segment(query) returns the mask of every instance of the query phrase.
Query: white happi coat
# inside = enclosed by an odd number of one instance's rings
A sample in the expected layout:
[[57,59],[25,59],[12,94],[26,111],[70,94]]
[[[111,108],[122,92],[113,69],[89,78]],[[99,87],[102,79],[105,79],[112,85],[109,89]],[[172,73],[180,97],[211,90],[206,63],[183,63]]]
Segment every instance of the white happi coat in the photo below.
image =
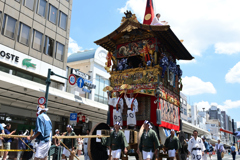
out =
[[[191,159],[194,160],[202,160],[202,153],[205,149],[205,147],[201,138],[197,137],[196,141],[194,137],[190,139],[188,143],[188,151],[189,151],[191,155]],[[198,148],[200,150],[193,150],[194,148]]]
[[[125,95],[124,97],[128,108],[127,113],[127,125],[131,126],[135,126],[136,124],[136,113],[134,112],[138,112],[138,104],[137,99],[131,98],[129,98]],[[131,105],[133,102],[133,112],[131,109]]]
[[164,24],[160,23],[158,19],[156,18],[158,17],[154,17],[154,18],[151,23],[151,25],[162,25]]
[[[123,104],[123,99],[119,97],[117,98],[109,98],[108,104],[114,107],[115,109],[113,109],[113,123],[114,125],[117,121],[121,123],[121,127],[123,124],[122,120]],[[118,111],[116,110],[117,103],[119,104],[119,106]],[[119,103],[118,102],[119,101]]]

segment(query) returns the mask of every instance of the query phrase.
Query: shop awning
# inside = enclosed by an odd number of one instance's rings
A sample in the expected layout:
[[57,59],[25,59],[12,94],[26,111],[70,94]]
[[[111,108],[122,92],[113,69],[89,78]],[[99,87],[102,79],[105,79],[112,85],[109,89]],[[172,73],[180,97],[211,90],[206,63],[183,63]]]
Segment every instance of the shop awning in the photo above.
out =
[[[16,107],[23,108],[31,110],[36,111],[37,102],[39,97],[45,96],[45,90],[46,86],[35,82],[31,81],[18,77],[2,72],[0,72],[0,103],[3,104]],[[104,104],[100,103],[81,97],[76,97],[75,95],[50,87],[49,92],[49,99],[48,103],[49,113],[53,114],[58,115],[69,117],[71,113],[76,112],[80,112],[88,116],[91,121],[102,122],[106,122],[108,106]]]

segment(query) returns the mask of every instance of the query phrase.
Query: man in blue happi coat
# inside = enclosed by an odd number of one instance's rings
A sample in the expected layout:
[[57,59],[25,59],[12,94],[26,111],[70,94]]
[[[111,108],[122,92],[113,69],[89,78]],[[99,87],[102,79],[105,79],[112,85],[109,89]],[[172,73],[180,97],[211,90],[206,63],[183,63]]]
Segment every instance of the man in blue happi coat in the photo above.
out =
[[209,151],[209,144],[206,140],[206,137],[204,136],[202,136],[202,140],[205,147],[204,154],[202,158],[203,160],[207,160],[207,154]]
[[52,124],[50,119],[46,113],[45,112],[49,109],[44,107],[46,106],[40,105],[37,108],[37,117],[38,115],[36,122],[35,135],[32,137],[27,137],[28,140],[32,140],[36,138],[38,142],[38,145],[36,149],[35,160],[47,160],[48,151],[49,151],[51,145],[52,133]]

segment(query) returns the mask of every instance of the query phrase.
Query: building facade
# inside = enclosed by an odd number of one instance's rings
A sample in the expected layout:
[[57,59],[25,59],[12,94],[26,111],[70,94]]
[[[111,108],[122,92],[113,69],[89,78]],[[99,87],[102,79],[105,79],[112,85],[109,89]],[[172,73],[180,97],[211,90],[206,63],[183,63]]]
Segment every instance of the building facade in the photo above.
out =
[[[45,97],[46,80],[49,69],[60,76],[67,77],[67,73],[66,68],[67,64],[68,48],[70,29],[72,6],[73,0],[0,0],[0,88],[0,123],[11,123],[13,128],[19,130],[30,129],[34,128],[36,117],[36,108],[38,104],[38,97]],[[74,94],[66,93],[66,86],[67,82],[65,79],[52,75],[49,91],[48,112],[53,125],[53,130],[57,128],[61,131],[65,131],[66,126],[69,122],[70,113],[75,112],[81,109],[90,115],[90,120],[97,122],[105,122],[107,109],[98,104],[92,104],[90,109],[89,101],[75,97]]]
[[[104,67],[105,67],[107,51],[101,47],[97,49],[91,50],[87,50],[83,52],[74,53],[68,57],[68,66],[75,69],[79,70],[79,71],[89,75],[89,80],[97,87],[94,89],[92,89],[91,93],[85,98],[87,98],[97,102],[99,102],[107,105],[108,104],[108,100],[107,93],[103,91],[103,88],[110,85],[109,79],[110,75],[105,69]],[[85,96],[85,92],[84,92],[80,89],[81,90],[78,89],[80,96],[84,97]],[[69,89],[68,87],[68,91],[72,93],[77,89],[73,88]]]
[[[92,82],[96,87],[95,89],[91,89],[91,93],[86,93],[83,89],[78,87],[79,86],[73,86],[67,85],[67,92],[74,94],[76,95],[74,96],[79,96],[88,101],[91,100],[91,103],[89,103],[90,106],[92,102],[93,103],[97,103],[102,106],[108,110],[108,100],[107,93],[103,91],[104,87],[109,86],[109,80],[110,74],[105,70],[105,66],[107,51],[101,47],[98,48],[93,50],[87,50],[83,52],[74,53],[68,57],[67,65],[74,70],[76,70],[86,75],[88,75],[88,80]],[[98,122],[93,122],[93,127],[96,123]],[[73,74],[75,73],[69,72],[69,74]],[[78,79],[78,75],[75,74],[77,77]],[[80,77],[84,78],[83,76]]]
[[188,116],[187,115],[187,98],[184,94],[180,92],[180,98],[181,112],[181,119],[185,121],[187,121]]

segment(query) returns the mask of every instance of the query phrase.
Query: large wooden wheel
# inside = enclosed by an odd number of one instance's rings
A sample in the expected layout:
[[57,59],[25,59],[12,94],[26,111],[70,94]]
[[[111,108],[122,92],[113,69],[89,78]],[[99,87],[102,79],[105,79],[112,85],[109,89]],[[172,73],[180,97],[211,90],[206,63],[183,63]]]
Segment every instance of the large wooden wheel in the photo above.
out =
[[[108,159],[107,150],[106,146],[103,146],[100,142],[96,142],[96,138],[89,138],[88,141],[88,154],[90,159],[93,160],[106,160]],[[105,123],[100,123],[98,124],[92,128],[89,135],[96,135],[96,131],[98,130],[102,130],[102,129],[106,130],[110,130],[110,127]]]

